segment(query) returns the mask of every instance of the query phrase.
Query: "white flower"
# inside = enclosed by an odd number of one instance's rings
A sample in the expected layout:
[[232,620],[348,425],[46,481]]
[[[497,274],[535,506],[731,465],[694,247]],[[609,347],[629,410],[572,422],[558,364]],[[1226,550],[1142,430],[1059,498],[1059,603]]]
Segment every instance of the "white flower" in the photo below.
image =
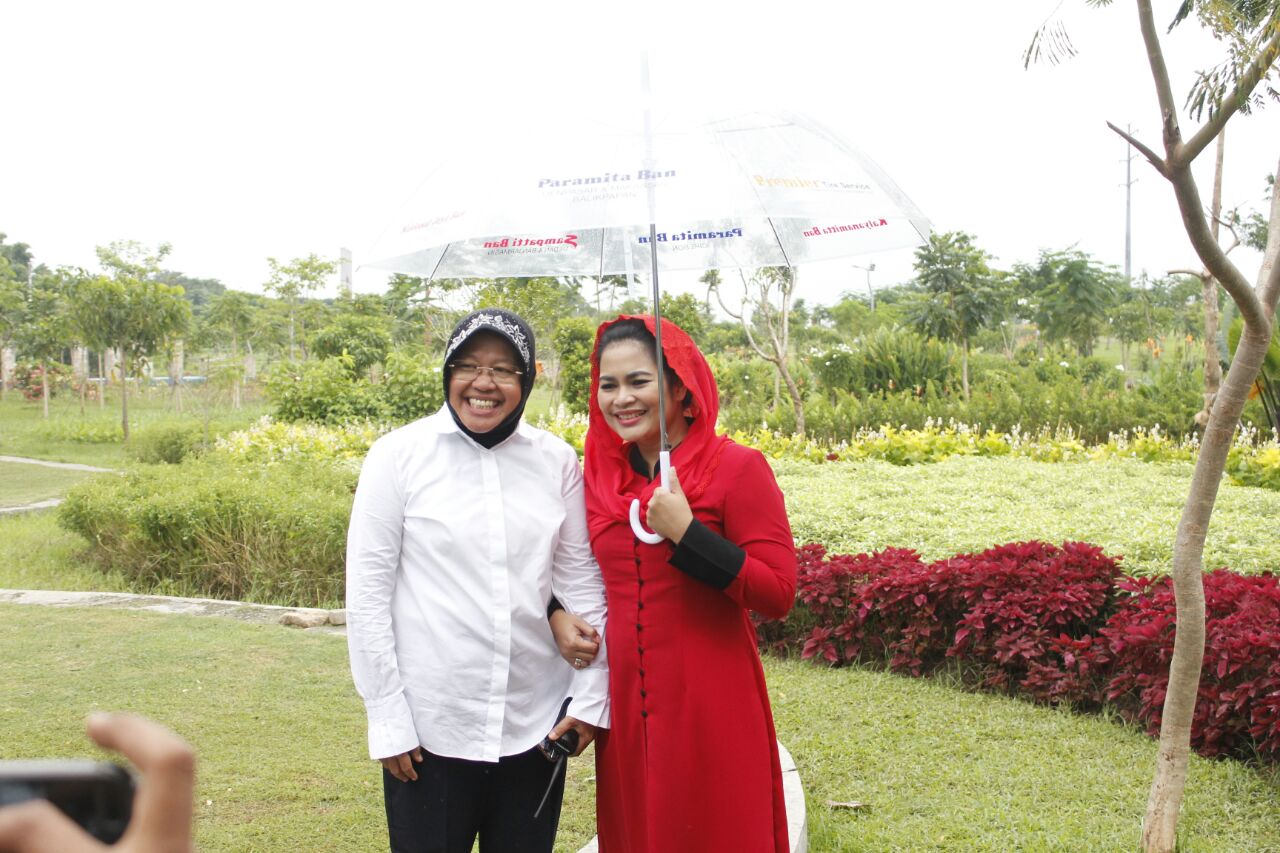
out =
[[1065,368],[1069,366],[1068,362],[1064,361],[1060,361],[1059,364],[1060,366]]

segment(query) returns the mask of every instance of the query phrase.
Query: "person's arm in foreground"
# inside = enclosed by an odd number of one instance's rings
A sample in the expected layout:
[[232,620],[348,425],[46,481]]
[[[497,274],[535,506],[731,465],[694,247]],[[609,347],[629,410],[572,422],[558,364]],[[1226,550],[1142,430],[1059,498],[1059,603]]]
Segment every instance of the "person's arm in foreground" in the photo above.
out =
[[410,709],[405,698],[397,664],[391,610],[403,534],[404,500],[393,454],[385,443],[375,443],[364,461],[354,501],[348,535],[346,567],[346,599],[348,645],[354,683],[367,708],[369,754],[400,781],[417,780],[414,763],[423,761]]
[[93,853],[110,850],[125,853],[189,853],[195,849],[192,840],[192,812],[196,756],[188,743],[171,731],[145,718],[122,714],[94,714],[86,727],[91,738],[103,748],[122,753],[141,773],[134,801],[132,819],[121,841],[110,847],[92,838],[46,800],[35,800],[0,809],[0,853]]

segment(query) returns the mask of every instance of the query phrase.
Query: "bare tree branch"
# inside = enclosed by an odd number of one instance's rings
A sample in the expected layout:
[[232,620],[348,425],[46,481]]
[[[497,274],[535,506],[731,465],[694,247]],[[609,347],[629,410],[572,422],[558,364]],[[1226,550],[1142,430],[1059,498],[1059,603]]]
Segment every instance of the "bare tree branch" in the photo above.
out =
[[[772,363],[777,364],[776,359],[766,354],[756,342],[745,313],[735,315],[728,311],[724,304],[717,287],[717,299],[726,312],[738,319],[746,335],[750,347],[762,358]],[[745,292],[749,286],[744,274],[739,269],[739,275],[742,280]]]
[[[1269,237],[1264,253],[1262,266],[1259,275],[1259,296],[1265,306],[1274,306],[1280,286],[1280,179],[1272,184]],[[1280,165],[1278,165],[1276,174],[1280,176]]]
[[[1163,116],[1166,163],[1161,171],[1173,186],[1187,233],[1206,270],[1226,289],[1237,305],[1246,322],[1264,323],[1261,304],[1251,286],[1213,238],[1190,166],[1190,160],[1184,155],[1168,73],[1158,35],[1154,24],[1150,0],[1138,0],[1140,26]],[[1201,150],[1213,137],[1209,137],[1200,146]]]
[[[1177,117],[1177,108],[1173,97],[1170,80],[1153,18],[1150,0],[1138,0],[1137,4],[1142,34],[1162,116],[1162,127],[1166,156],[1171,159],[1182,143]],[[1162,171],[1167,177],[1168,171]]]
[[1112,123],[1107,121],[1107,126],[1143,154],[1162,176],[1168,177],[1167,166],[1162,158],[1151,149],[1130,134],[1122,130]]
[[1212,237],[1193,176],[1188,166],[1176,170],[1170,178],[1179,206],[1187,234],[1206,269],[1227,291],[1237,306],[1246,322],[1266,325],[1268,321],[1264,318],[1262,304],[1252,287],[1240,271],[1227,257],[1221,246]]

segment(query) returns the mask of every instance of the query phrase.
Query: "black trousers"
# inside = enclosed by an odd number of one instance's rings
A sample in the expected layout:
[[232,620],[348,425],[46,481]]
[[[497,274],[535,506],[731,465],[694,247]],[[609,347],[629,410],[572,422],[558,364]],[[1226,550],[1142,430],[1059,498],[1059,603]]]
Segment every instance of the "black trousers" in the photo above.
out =
[[501,758],[498,764],[437,756],[423,749],[424,761],[416,766],[418,781],[401,782],[384,769],[384,795],[392,853],[470,853],[478,835],[481,853],[551,853],[558,825],[567,768],[561,768],[554,787],[538,819],[532,817],[551,778],[553,767],[536,748],[524,753]]

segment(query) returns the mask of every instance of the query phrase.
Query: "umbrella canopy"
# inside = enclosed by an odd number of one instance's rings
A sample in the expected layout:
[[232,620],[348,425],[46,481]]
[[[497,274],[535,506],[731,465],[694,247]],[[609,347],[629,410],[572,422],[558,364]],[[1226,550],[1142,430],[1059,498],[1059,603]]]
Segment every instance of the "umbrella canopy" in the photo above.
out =
[[913,245],[928,236],[929,224],[919,210],[872,161],[812,120],[789,114],[757,112],[709,122],[689,122],[674,118],[657,121],[649,133],[638,127],[582,127],[521,139],[519,154],[470,154],[466,163],[446,165],[417,190],[402,218],[375,248],[373,267],[431,278],[536,276],[549,275],[600,276],[650,268],[650,222],[658,271],[790,266]]

